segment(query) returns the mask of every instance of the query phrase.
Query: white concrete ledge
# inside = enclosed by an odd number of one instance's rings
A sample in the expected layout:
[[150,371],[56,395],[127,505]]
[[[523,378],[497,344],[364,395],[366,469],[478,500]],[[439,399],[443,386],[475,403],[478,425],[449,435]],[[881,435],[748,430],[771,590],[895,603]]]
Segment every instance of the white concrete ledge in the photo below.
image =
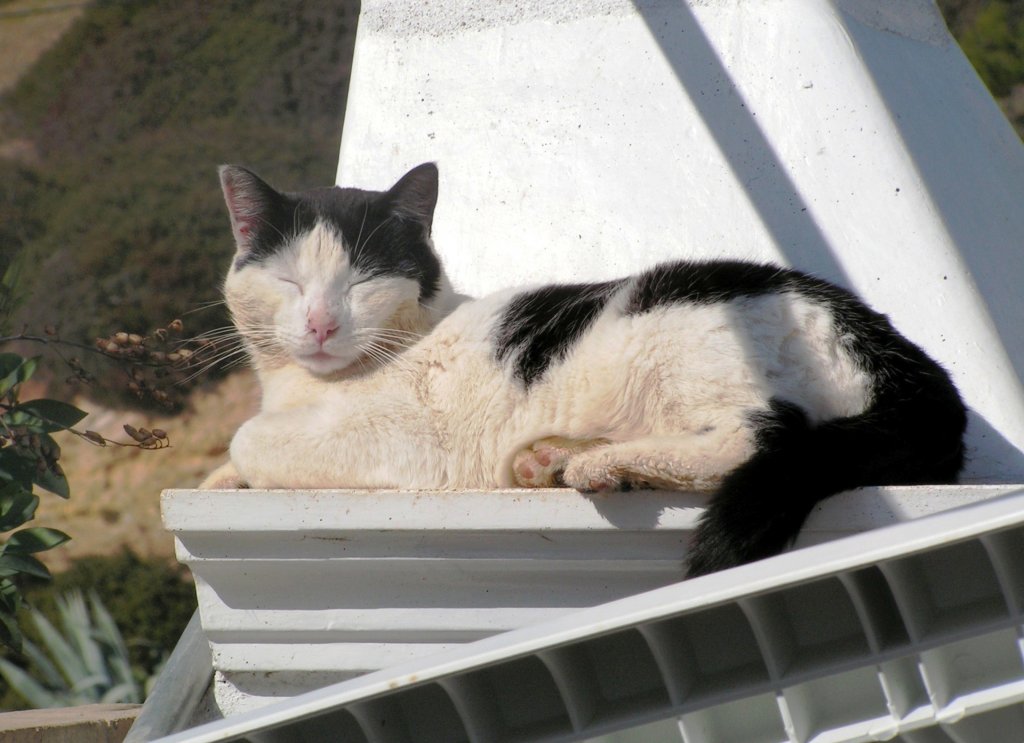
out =
[[[315,491],[171,491],[162,494],[164,525],[176,535],[178,557],[195,575],[204,632],[212,647],[216,705],[226,715],[371,671],[448,650],[458,645],[680,581],[688,540],[703,510],[705,496],[690,493],[642,492],[587,496],[571,490],[532,490],[433,492],[331,490]],[[1022,485],[866,488],[834,497],[817,507],[797,544],[814,544],[1019,491]]]

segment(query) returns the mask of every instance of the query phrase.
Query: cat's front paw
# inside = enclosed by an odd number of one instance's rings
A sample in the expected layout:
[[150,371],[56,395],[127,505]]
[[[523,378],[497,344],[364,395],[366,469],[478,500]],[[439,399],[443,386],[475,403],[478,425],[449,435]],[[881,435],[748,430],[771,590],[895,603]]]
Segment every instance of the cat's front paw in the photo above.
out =
[[574,488],[582,492],[597,492],[630,489],[623,472],[612,466],[596,465],[592,462],[581,462],[574,466],[570,464],[561,475],[565,486]]
[[565,485],[586,493],[613,491],[624,491],[651,488],[651,483],[617,459],[614,450],[596,450],[575,458],[568,463],[562,473],[562,479]]

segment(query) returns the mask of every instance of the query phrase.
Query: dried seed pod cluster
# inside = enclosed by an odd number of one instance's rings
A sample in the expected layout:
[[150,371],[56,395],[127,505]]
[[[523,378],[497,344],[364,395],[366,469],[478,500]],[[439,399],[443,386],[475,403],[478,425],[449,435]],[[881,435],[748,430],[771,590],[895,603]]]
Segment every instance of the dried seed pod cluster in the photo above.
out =
[[83,432],[72,429],[72,432],[91,443],[101,447],[112,445],[124,447],[135,447],[145,449],[159,449],[171,446],[169,436],[164,430],[157,428],[151,430],[141,427],[137,429],[129,424],[123,424],[123,431],[132,439],[132,443],[114,441],[93,430],[87,430]]
[[169,352],[164,348],[172,335],[180,334],[183,329],[182,320],[174,320],[165,328],[157,329],[151,336],[144,336],[134,333],[119,331],[105,338],[96,338],[95,347],[104,354],[119,359],[137,360],[157,365],[176,364],[186,360],[192,356],[192,351],[182,355],[183,348]]
[[127,423],[123,427],[124,431],[142,448],[151,449],[162,448],[169,445],[168,437],[165,431],[156,428],[151,430],[144,428],[137,429]]
[[182,340],[178,338],[185,329],[181,319],[175,319],[165,327],[157,329],[147,336],[121,331],[95,341],[95,348],[106,356],[127,363],[128,390],[140,400],[150,399],[167,408],[173,408],[180,400],[183,391],[174,387],[182,381],[183,375],[190,375],[207,364],[217,353],[216,343],[207,339]]

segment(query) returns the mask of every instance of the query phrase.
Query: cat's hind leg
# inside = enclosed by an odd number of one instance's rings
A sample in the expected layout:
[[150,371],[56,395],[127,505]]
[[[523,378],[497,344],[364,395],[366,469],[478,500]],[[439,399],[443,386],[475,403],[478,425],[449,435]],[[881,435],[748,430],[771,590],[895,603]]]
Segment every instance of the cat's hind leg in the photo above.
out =
[[709,491],[717,488],[725,475],[751,455],[752,443],[745,430],[738,430],[728,433],[714,432],[695,434],[652,436],[588,449],[570,457],[561,475],[562,482],[567,486],[586,492],[655,488],[695,491]]

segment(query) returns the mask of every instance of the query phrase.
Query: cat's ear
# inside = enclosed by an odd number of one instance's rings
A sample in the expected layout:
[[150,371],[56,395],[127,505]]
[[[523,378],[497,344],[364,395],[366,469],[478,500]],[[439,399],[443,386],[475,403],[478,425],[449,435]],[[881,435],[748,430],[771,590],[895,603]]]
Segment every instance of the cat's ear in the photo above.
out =
[[247,253],[252,249],[257,235],[271,223],[272,216],[277,212],[284,197],[254,173],[240,166],[234,165],[222,165],[219,169],[221,186],[229,214],[233,234],[239,253]]
[[431,229],[433,216],[438,194],[438,169],[434,163],[424,163],[414,168],[407,173],[387,192],[393,212],[403,217],[414,219],[424,224],[428,233]]

